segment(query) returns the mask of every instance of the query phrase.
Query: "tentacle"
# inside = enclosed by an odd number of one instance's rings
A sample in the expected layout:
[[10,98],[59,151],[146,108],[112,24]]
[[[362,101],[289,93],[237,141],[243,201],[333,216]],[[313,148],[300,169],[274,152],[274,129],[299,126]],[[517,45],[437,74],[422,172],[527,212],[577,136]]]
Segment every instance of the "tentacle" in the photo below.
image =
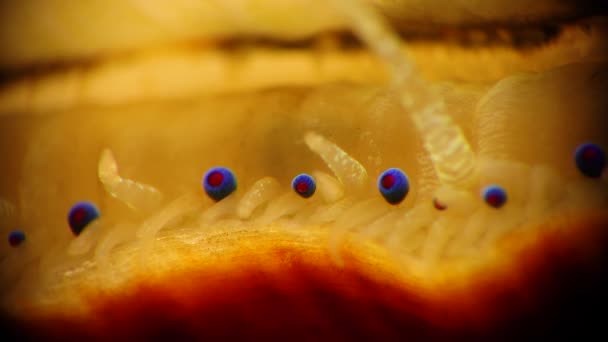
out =
[[344,211],[336,221],[331,230],[329,240],[329,253],[335,264],[341,267],[345,265],[341,255],[341,251],[344,243],[349,232],[358,227],[365,226],[371,222],[387,213],[390,209],[382,199],[378,198],[372,198],[358,203]]
[[455,228],[451,223],[451,219],[445,215],[440,215],[431,225],[421,249],[421,258],[425,266],[430,267],[434,266],[443,255],[447,244]]
[[333,203],[322,206],[316,210],[314,214],[309,218],[309,224],[323,224],[333,222],[346,210],[350,207],[355,204],[356,200],[352,197],[345,197]]
[[95,262],[99,265],[108,265],[110,254],[115,247],[122,243],[134,240],[135,238],[135,226],[128,224],[119,224],[110,230],[105,236],[101,238],[95,250],[94,257]]
[[193,194],[187,194],[175,200],[157,214],[147,219],[137,231],[136,234],[137,238],[145,240],[153,240],[161,229],[173,220],[186,214],[198,210],[202,205],[201,200]]
[[306,143],[310,149],[321,157],[347,190],[356,190],[361,189],[367,183],[368,177],[366,169],[356,160],[338,146],[321,135],[313,132],[307,132],[304,138]]
[[150,211],[157,208],[161,203],[163,197],[159,190],[150,185],[140,183],[130,179],[122,178],[118,173],[118,167],[115,159],[112,153],[109,149],[104,149],[101,154],[98,166],[98,176],[106,191],[113,197],[117,198],[131,208],[137,210],[146,211]]
[[399,209],[393,209],[388,212],[372,222],[367,226],[361,229],[360,234],[364,237],[374,240],[384,237],[390,230],[394,229],[393,225],[403,214]]
[[257,220],[258,223],[263,224],[268,224],[274,221],[287,215],[291,215],[299,210],[308,203],[308,200],[302,198],[296,194],[292,191],[289,191],[269,203],[265,211]]
[[255,209],[259,207],[274,198],[278,194],[280,185],[278,181],[271,177],[264,177],[253,184],[251,188],[244,194],[237,207],[237,216],[242,219],[247,219],[251,216]]
[[526,203],[526,216],[528,221],[534,221],[542,218],[559,200],[562,196],[564,191],[563,186],[564,182],[560,177],[556,170],[548,166],[542,165],[536,165],[531,168],[530,179],[530,184],[528,201]]
[[67,250],[67,255],[74,256],[83,255],[89,252],[98,241],[103,228],[103,224],[101,219],[97,219],[87,225],[85,229],[69,243]]
[[335,202],[340,199],[344,196],[344,188],[342,184],[334,177],[324,172],[316,170],[312,172],[313,176],[316,180],[318,184],[318,190],[319,194],[323,199],[327,203],[331,203]]
[[410,116],[424,142],[424,146],[429,153],[438,177],[443,184],[469,186],[474,183],[476,174],[475,156],[468,142],[461,129],[446,112],[445,104],[440,95],[419,77],[412,61],[403,54],[398,36],[391,30],[386,22],[371,5],[359,0],[334,0],[333,3],[340,9],[341,13],[345,13],[355,32],[391,69],[393,85],[401,95],[401,103],[404,109]]
[[199,218],[199,222],[204,225],[215,224],[218,220],[234,214],[235,216],[237,211],[237,207],[239,204],[239,200],[236,194],[233,193],[219,201],[213,204],[202,213]]
[[436,217],[436,212],[429,203],[420,203],[409,210],[398,219],[391,234],[387,237],[386,244],[387,248],[397,254],[401,255],[405,252],[411,252],[417,249],[422,242],[422,239],[414,239],[414,237],[421,232],[423,228],[429,225]]

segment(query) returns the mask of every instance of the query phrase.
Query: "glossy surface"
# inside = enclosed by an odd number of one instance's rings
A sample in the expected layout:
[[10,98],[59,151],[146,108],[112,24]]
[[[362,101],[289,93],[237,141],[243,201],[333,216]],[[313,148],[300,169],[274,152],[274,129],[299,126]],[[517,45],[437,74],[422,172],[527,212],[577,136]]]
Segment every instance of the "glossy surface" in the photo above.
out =
[[307,174],[300,174],[293,179],[292,183],[292,187],[297,194],[304,198],[309,198],[315,193],[316,189],[316,183],[313,177]]
[[398,204],[405,199],[409,191],[409,181],[407,175],[401,170],[397,168],[390,168],[382,173],[378,180],[378,189],[387,202],[391,204]]
[[68,223],[74,235],[77,236],[83,231],[85,227],[100,216],[100,213],[98,209],[92,202],[83,201],[75,204],[70,210],[68,214]]
[[576,148],[575,154],[575,159],[576,165],[580,172],[587,177],[596,178],[600,178],[606,165],[606,158],[604,150],[599,145],[591,143],[585,143]]
[[485,202],[490,206],[496,208],[500,208],[506,203],[507,199],[507,194],[505,190],[501,187],[497,185],[490,185],[482,190],[482,196]]
[[237,184],[235,176],[228,168],[222,167],[215,167],[208,170],[203,179],[203,186],[207,195],[215,201],[220,201],[236,190]]
[[20,230],[15,230],[9,233],[8,240],[11,247],[17,247],[23,243],[25,242],[26,236],[24,232]]

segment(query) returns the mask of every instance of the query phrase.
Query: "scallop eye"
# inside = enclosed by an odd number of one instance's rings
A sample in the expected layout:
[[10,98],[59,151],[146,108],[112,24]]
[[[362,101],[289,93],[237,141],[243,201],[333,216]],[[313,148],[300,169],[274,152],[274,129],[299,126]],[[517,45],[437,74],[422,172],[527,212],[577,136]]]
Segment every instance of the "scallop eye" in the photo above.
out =
[[588,177],[595,178],[600,177],[606,164],[605,153],[601,147],[592,143],[584,143],[577,147],[575,154],[575,159],[576,165],[582,174]]
[[485,202],[492,207],[496,208],[500,208],[506,203],[507,199],[507,194],[505,190],[501,187],[497,185],[490,185],[482,190],[482,196]]
[[312,196],[315,192],[316,188],[316,183],[313,177],[307,174],[300,174],[293,179],[292,183],[292,187],[297,194],[304,198],[308,198]]
[[97,207],[91,202],[83,201],[75,204],[70,210],[68,216],[68,222],[71,229],[74,235],[78,236],[88,224],[99,217],[99,211]]
[[433,198],[433,205],[435,208],[436,209],[441,211],[447,209],[447,205],[441,201],[437,198]]
[[18,247],[20,245],[25,241],[26,237],[24,232],[20,230],[15,230],[9,233],[8,239],[10,246],[14,247]]
[[378,180],[378,188],[383,197],[391,204],[398,204],[405,198],[409,191],[409,181],[407,175],[401,170],[397,168],[391,168],[382,173]]
[[236,190],[237,185],[235,176],[229,169],[222,167],[216,167],[211,169],[204,175],[203,184],[206,194],[215,201],[219,201],[226,197]]

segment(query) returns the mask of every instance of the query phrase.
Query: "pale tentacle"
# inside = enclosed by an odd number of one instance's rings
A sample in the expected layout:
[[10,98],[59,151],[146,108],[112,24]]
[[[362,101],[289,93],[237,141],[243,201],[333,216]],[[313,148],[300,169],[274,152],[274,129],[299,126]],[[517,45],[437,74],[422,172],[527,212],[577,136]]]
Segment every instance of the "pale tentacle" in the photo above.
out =
[[124,203],[132,209],[144,211],[150,211],[159,207],[163,197],[160,191],[153,186],[137,182],[130,179],[122,178],[118,173],[118,167],[115,159],[112,153],[109,149],[104,149],[101,154],[98,166],[98,176],[105,189],[111,196],[116,198]]
[[526,212],[527,220],[538,220],[553,207],[559,200],[563,194],[563,181],[555,170],[549,166],[541,165],[532,167],[530,177],[530,184],[528,201],[526,203]]
[[159,231],[172,221],[187,214],[195,211],[201,208],[202,202],[195,194],[187,194],[175,200],[157,214],[147,219],[137,231],[136,234],[137,237],[145,240],[154,240]]
[[415,236],[420,233],[422,229],[430,224],[436,217],[436,212],[429,203],[421,203],[406,212],[397,222],[394,226],[395,227],[389,236],[387,237],[386,244],[388,250],[392,251],[396,254],[402,254],[401,252],[413,251],[418,248],[422,241],[421,239],[411,239]]
[[121,244],[135,239],[135,226],[128,224],[119,224],[113,228],[101,239],[96,248],[94,254],[94,259],[97,264],[102,265],[108,265],[110,254],[115,247]]
[[83,231],[70,242],[67,249],[67,254],[71,256],[76,256],[83,255],[89,252],[97,242],[101,234],[103,228],[103,224],[100,219],[96,219],[87,225]]
[[256,221],[260,224],[268,224],[281,218],[287,215],[290,215],[295,213],[307,204],[307,200],[302,198],[296,194],[292,191],[289,191],[269,203],[265,211]]
[[473,213],[467,221],[461,231],[455,237],[453,243],[453,249],[458,251],[460,253],[468,254],[470,251],[478,249],[478,243],[482,236],[486,233],[488,220],[491,219],[496,210],[492,208],[478,207]]
[[213,204],[202,213],[199,218],[199,222],[205,225],[209,225],[215,223],[220,219],[224,218],[232,214],[236,214],[238,203],[239,205],[239,200],[234,192],[225,198],[220,201]]
[[430,267],[434,266],[443,255],[447,244],[456,227],[451,224],[451,219],[446,215],[440,215],[430,226],[425,240],[421,249],[421,258],[426,266]]
[[378,198],[372,198],[358,203],[344,211],[336,221],[332,228],[329,239],[329,252],[330,256],[337,266],[344,267],[344,262],[340,253],[348,233],[358,227],[365,226],[374,220],[387,213],[390,209],[382,199]]
[[244,194],[237,207],[237,216],[242,219],[248,219],[253,214],[254,210],[274,198],[278,194],[280,185],[278,181],[271,177],[264,177],[254,183],[248,191]]
[[374,240],[380,239],[390,232],[390,230],[394,229],[394,223],[404,214],[400,211],[395,209],[396,210],[391,210],[386,214],[380,217],[371,223],[360,231],[360,235],[367,238]]
[[327,203],[332,203],[337,201],[344,196],[344,189],[341,183],[334,177],[326,173],[321,171],[316,170],[312,172],[312,174],[316,181],[318,185],[317,190],[319,194],[323,199]]
[[357,201],[351,197],[347,197],[339,200],[333,203],[321,206],[316,210],[314,214],[310,216],[309,221],[310,224],[323,224],[333,222],[346,210],[353,205]]
[[359,0],[333,0],[337,8],[345,14],[355,32],[391,69],[393,85],[401,95],[401,103],[404,109],[411,117],[420,135],[423,139],[424,145],[429,154],[438,177],[443,184],[466,186],[474,185],[476,173],[475,155],[461,129],[446,112],[445,104],[441,96],[424,81],[418,77],[412,61],[403,54],[399,38],[371,5]]
[[338,146],[321,135],[313,132],[309,132],[305,134],[304,140],[309,148],[320,156],[348,191],[361,189],[367,183],[368,177],[366,169],[356,160]]
[[525,220],[525,210],[523,206],[519,204],[513,204],[501,209],[501,211],[491,212],[488,218],[488,224],[491,224],[482,238],[480,244],[480,250],[486,250],[490,247],[495,245],[497,241],[520,228]]

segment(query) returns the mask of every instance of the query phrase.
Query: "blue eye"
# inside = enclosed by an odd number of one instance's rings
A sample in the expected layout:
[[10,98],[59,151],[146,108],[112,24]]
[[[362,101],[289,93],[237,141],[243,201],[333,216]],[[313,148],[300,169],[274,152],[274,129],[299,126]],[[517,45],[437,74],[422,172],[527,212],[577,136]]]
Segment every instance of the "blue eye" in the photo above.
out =
[[507,199],[507,194],[505,190],[501,187],[497,185],[490,185],[482,190],[482,196],[485,202],[492,207],[496,208],[500,208],[506,203]]
[[297,194],[304,198],[308,198],[312,196],[315,192],[316,188],[316,183],[313,177],[307,174],[300,174],[293,179],[292,183],[292,187]]
[[10,233],[8,239],[10,246],[14,247],[18,247],[20,245],[25,241],[26,237],[24,232],[20,230],[15,230],[11,232]]
[[588,177],[595,178],[600,177],[606,164],[606,160],[605,153],[601,147],[592,143],[584,143],[577,147],[575,154],[575,161],[578,168],[582,174]]
[[237,185],[235,176],[229,169],[222,167],[215,167],[208,170],[203,179],[203,184],[206,194],[215,201],[219,201],[226,197],[236,190]]
[[405,198],[409,191],[409,181],[407,175],[401,170],[397,168],[390,168],[380,175],[378,179],[378,188],[383,197],[391,204],[398,204]]
[[100,214],[98,209],[92,202],[83,201],[75,204],[70,210],[68,216],[68,222],[71,229],[74,235],[78,236],[89,223],[98,218]]

